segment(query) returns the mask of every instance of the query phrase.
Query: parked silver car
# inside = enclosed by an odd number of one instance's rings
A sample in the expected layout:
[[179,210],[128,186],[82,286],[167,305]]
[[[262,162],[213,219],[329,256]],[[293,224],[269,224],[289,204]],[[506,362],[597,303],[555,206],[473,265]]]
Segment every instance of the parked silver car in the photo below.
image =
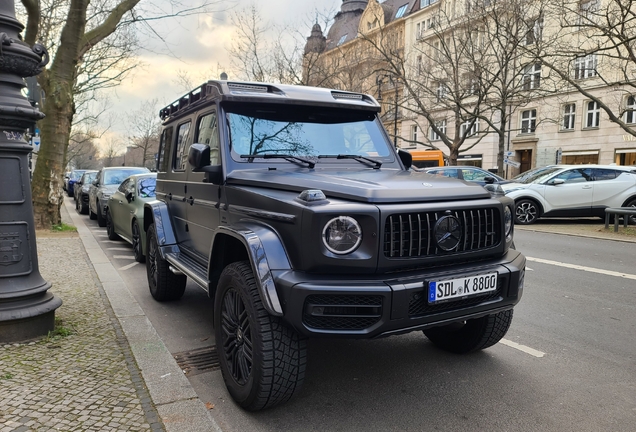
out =
[[534,169],[523,173],[512,179],[512,182],[502,185],[505,194],[515,200],[515,221],[519,224],[532,224],[540,217],[588,217],[593,216],[604,217],[606,207],[636,207],[636,167],[630,166],[602,165],[554,165]]
[[137,167],[110,167],[99,170],[99,171],[89,189],[89,215],[90,219],[97,219],[99,227],[106,227],[106,210],[109,198],[117,189],[122,182],[131,175],[151,172],[147,168]]

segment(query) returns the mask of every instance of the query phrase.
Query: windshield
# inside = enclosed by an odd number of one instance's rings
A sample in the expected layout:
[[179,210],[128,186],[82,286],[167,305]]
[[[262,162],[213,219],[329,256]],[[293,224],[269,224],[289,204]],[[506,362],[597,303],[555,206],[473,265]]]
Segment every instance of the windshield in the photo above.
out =
[[[252,155],[257,158],[267,155],[288,155],[305,158],[316,158],[329,155],[355,155],[376,158],[388,157],[392,155],[389,146],[373,113],[351,110],[280,106],[253,106],[248,107],[227,107],[227,121],[229,126],[232,153],[234,160],[241,160],[241,155]],[[343,159],[329,158],[319,160],[319,163]]]
[[79,180],[84,172],[86,172],[83,170],[75,170],[71,172],[70,179],[73,180]]
[[540,183],[548,177],[557,172],[563,169],[563,167],[557,166],[552,166],[550,167],[543,167],[534,169],[520,174],[513,178],[512,181],[519,183],[527,184],[534,183]]
[[104,185],[119,185],[124,180],[128,177],[132,175],[137,174],[148,172],[147,168],[138,168],[134,169],[120,169],[110,170],[104,171]]
[[84,173],[81,180],[83,184],[87,184],[92,182],[95,178],[97,173],[97,171],[93,172],[87,173]]
[[148,198],[155,197],[156,179],[154,176],[149,178],[143,178],[138,181],[138,196],[142,198]]

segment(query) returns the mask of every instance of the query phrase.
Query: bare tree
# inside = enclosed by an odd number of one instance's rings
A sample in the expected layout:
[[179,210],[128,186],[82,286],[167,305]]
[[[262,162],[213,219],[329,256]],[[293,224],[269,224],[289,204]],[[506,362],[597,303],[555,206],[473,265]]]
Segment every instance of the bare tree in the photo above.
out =
[[142,166],[150,168],[154,167],[154,155],[158,149],[159,145],[160,131],[161,123],[158,115],[159,107],[157,98],[141,103],[140,108],[129,115],[128,128],[131,134],[129,137],[129,149],[141,153],[141,160],[137,162]]
[[60,206],[62,202],[62,181],[71,130],[77,106],[75,95],[117,85],[134,65],[129,60],[135,45],[134,30],[140,26],[150,26],[151,21],[163,17],[205,12],[216,0],[194,7],[181,7],[175,2],[173,11],[166,14],[153,2],[138,0],[21,0],[27,14],[27,24],[24,39],[30,46],[41,39],[48,48],[52,58],[51,66],[39,75],[38,81],[46,96],[41,110],[47,115],[40,123],[42,143],[32,181],[35,225],[39,228],[46,228],[60,221]]
[[611,0],[604,2],[597,0],[575,2],[554,2],[545,17],[551,19],[545,28],[551,30],[550,38],[560,42],[549,47],[536,46],[534,50],[528,50],[528,55],[541,59],[544,66],[566,85],[566,89],[578,92],[606,113],[610,119],[628,134],[636,136],[636,131],[633,127],[636,122],[636,82],[634,78],[634,70],[636,66],[636,9],[633,1]]
[[126,146],[116,138],[109,138],[100,150],[100,159],[104,167],[109,167],[123,165],[118,160],[122,159],[119,155]]
[[67,154],[67,165],[76,169],[95,169],[98,165],[98,153],[99,151],[95,143],[95,140],[99,135],[93,131],[75,131],[71,133]]

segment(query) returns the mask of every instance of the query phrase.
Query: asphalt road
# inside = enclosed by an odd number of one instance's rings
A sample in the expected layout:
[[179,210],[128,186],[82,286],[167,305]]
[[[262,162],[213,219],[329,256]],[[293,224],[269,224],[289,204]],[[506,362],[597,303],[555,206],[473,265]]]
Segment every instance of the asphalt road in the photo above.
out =
[[[310,340],[306,382],[302,394],[285,405],[259,413],[247,413],[234,405],[225,389],[220,370],[190,376],[190,381],[202,401],[214,404],[213,415],[224,431],[584,431],[636,431],[636,272],[634,244],[518,230],[515,239],[517,247],[529,258],[524,297],[516,309],[512,326],[503,342],[482,352],[466,356],[451,355],[437,349],[419,332],[373,341],[332,340]],[[85,222],[95,235],[172,354],[214,345],[211,315],[212,303],[204,291],[190,282],[181,301],[170,303],[155,303],[148,291],[144,264],[134,264],[131,247],[123,241],[109,242],[104,231],[86,217]]]

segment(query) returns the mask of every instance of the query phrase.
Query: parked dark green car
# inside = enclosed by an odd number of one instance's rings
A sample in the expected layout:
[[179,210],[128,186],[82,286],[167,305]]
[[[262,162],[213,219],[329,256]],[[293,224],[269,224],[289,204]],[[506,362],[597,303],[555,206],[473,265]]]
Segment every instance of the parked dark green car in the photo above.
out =
[[145,248],[146,243],[143,218],[144,214],[144,204],[155,199],[156,173],[133,175],[124,180],[114,194],[109,197],[106,214],[106,226],[109,240],[116,240],[121,238],[132,244],[135,260],[139,262],[145,262]]

